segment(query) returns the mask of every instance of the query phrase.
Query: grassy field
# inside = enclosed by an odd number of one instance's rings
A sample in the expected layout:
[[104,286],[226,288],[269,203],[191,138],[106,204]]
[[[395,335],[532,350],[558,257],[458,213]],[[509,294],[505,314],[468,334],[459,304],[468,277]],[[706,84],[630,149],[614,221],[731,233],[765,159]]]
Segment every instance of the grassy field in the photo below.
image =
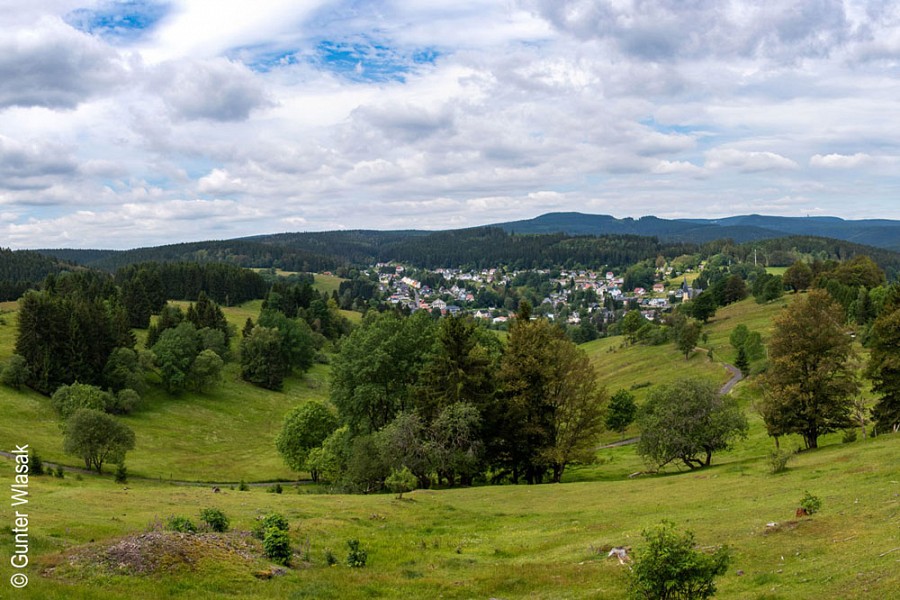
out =
[[[188,390],[172,397],[154,386],[145,394],[139,409],[122,419],[135,431],[137,442],[135,449],[127,455],[129,471],[136,476],[193,481],[246,481],[294,480],[298,475],[286,468],[274,447],[274,441],[285,415],[295,406],[312,398],[323,399],[328,396],[328,368],[319,364],[302,376],[289,378],[281,392],[266,391],[241,381],[237,363],[230,363],[226,366],[223,383],[203,395]],[[77,466],[77,460],[63,453],[59,421],[47,398],[29,390],[16,391],[0,386],[0,443],[7,447],[21,434],[22,424],[27,424],[30,442],[46,460]],[[256,301],[240,306],[223,309],[229,321],[239,329],[248,317],[256,318],[261,303]],[[15,336],[15,316],[7,313],[7,324],[0,326],[0,358],[11,354]],[[138,332],[140,340],[145,332]]]
[[337,291],[341,283],[347,280],[336,276],[316,273],[314,276],[314,282],[313,287],[320,292],[325,292],[330,296],[333,291]]
[[[435,491],[419,490],[398,501],[391,495],[347,496],[298,493],[290,487],[281,496],[258,489],[244,492],[136,481],[123,486],[95,476],[32,479],[29,504],[31,565],[26,569],[32,583],[18,598],[64,599],[241,598],[623,598],[627,570],[605,554],[612,545],[639,546],[641,530],[666,518],[692,531],[703,548],[726,543],[734,550],[734,563],[720,582],[720,598],[791,599],[826,598],[891,598],[899,584],[900,483],[895,465],[900,442],[896,435],[845,445],[831,445],[800,455],[785,474],[771,475],[762,461],[726,462],[706,470],[627,480],[532,486],[507,486]],[[253,574],[269,567],[256,544],[238,532],[248,530],[259,514],[277,510],[289,517],[296,557],[285,575],[262,581]],[[166,540],[165,560],[152,569],[149,528],[173,514],[191,517],[196,523],[200,508],[216,506],[230,516],[234,533],[219,538],[172,534]],[[369,556],[365,569],[351,569],[343,564],[347,539],[359,539]],[[823,500],[821,513],[797,520],[793,513],[806,489]],[[0,481],[12,481],[12,462],[0,459]],[[0,584],[6,587],[12,568],[4,559]],[[1,536],[0,554],[12,552],[10,536]],[[138,577],[124,571],[147,567],[151,572]],[[340,564],[328,567],[325,557],[329,549]]]

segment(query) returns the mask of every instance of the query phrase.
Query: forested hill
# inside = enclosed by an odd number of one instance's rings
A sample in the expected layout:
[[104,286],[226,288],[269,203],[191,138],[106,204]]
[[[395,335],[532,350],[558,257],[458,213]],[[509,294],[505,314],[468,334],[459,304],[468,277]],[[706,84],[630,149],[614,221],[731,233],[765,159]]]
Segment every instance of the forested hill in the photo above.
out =
[[624,267],[662,254],[673,256],[698,252],[699,246],[687,243],[660,243],[656,238],[625,235],[613,236],[572,236],[565,234],[531,235],[514,235],[497,228],[475,228],[431,233],[418,231],[395,232],[355,231],[283,234],[228,241],[199,242],[125,251],[67,250],[41,250],[49,255],[75,261],[90,267],[113,271],[127,265],[145,262],[227,262],[246,267],[275,267],[290,271],[323,271],[351,265],[366,265],[393,260],[420,267],[462,267],[483,268],[500,265],[516,268],[547,268],[555,266],[606,265],[611,268]]
[[[453,267],[482,268],[501,265],[517,268],[573,267],[577,266],[619,268],[661,255],[707,253],[699,243],[625,234],[610,235],[530,234],[510,233],[497,226],[435,232],[413,231],[340,231],[316,233],[288,233],[225,241],[198,242],[122,251],[74,250],[52,250],[40,251],[55,257],[111,272],[128,265],[145,262],[225,262],[244,267],[275,267],[290,271],[332,271],[347,266],[360,266],[393,260],[424,268]],[[841,240],[808,236],[780,236],[774,239],[761,239],[734,245],[740,238],[731,242],[707,242],[716,247],[728,245],[743,261],[756,250],[761,264],[784,267],[799,259],[842,260],[861,254],[868,255],[893,278],[900,272],[900,253]]]
[[564,213],[549,213],[532,219],[496,224],[505,231],[519,233],[567,233],[571,235],[593,235],[626,234],[657,237],[663,241],[688,241],[700,243],[727,238],[739,243],[790,236],[809,236],[824,237],[859,243],[900,252],[900,221],[888,220],[845,220],[835,217],[781,217],[757,215],[747,215],[716,219],[691,219],[669,220],[651,216],[619,219],[606,215],[596,215],[568,212]]
[[56,258],[30,251],[16,251],[0,248],[0,301],[14,300],[18,298],[28,289],[34,287],[48,275],[52,273],[58,273],[64,270],[71,270],[76,267],[71,264],[65,264]]
[[36,252],[90,267],[111,272],[129,265],[148,262],[195,262],[200,263],[225,262],[244,267],[276,267],[291,271],[321,272],[334,269],[347,261],[337,256],[313,253],[303,249],[280,244],[263,243],[252,239],[235,239],[237,240],[196,242],[134,249],[124,251],[104,250],[56,249],[43,249]]

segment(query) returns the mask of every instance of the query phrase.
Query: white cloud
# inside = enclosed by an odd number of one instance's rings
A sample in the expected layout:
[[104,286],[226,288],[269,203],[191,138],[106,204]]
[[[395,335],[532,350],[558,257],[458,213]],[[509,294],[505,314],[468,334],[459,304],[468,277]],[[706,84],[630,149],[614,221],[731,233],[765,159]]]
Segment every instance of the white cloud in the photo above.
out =
[[706,153],[705,167],[712,170],[730,168],[747,173],[775,170],[794,169],[798,168],[798,164],[790,159],[773,152],[763,151],[744,151],[732,148],[716,148]]
[[246,191],[246,187],[240,177],[231,177],[226,169],[213,169],[208,175],[201,178],[198,182],[198,189],[201,193],[214,194],[227,194]]
[[652,172],[656,174],[677,174],[679,173],[691,175],[702,175],[705,170],[690,162],[684,161],[675,161],[661,160],[653,167]]

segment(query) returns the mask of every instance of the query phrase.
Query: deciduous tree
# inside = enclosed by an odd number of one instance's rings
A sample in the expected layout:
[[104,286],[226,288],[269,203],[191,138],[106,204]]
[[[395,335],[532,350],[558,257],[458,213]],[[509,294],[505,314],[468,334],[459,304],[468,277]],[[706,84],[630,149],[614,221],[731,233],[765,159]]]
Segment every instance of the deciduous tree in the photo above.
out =
[[860,390],[853,365],[854,354],[850,337],[844,327],[845,317],[842,309],[824,290],[812,290],[804,297],[799,297],[775,319],[773,334],[769,344],[769,367],[763,378],[765,394],[763,414],[770,431],[801,434],[808,448],[815,448],[820,435],[852,426],[851,413],[853,396]]
[[734,399],[719,394],[714,384],[705,380],[686,379],[670,384],[664,384],[652,389],[637,418],[642,435],[637,447],[637,452],[649,462],[660,468],[674,461],[680,461],[691,469],[710,465],[712,452],[727,449],[735,439],[745,437],[748,429],[747,421]]
[[135,444],[135,436],[133,431],[115,418],[100,411],[86,408],[82,408],[75,411],[69,418],[65,426],[64,451],[69,454],[81,457],[84,461],[86,469],[95,469],[101,474],[104,462],[122,463],[127,451],[133,449]]
[[611,396],[607,409],[605,424],[608,429],[623,434],[629,425],[633,422],[636,415],[637,409],[633,395],[627,390],[621,389]]
[[[311,450],[320,446],[337,428],[339,424],[335,410],[318,401],[311,400],[296,407],[286,416],[281,429],[276,439],[276,447],[287,465],[293,470],[298,471],[309,468],[307,462]],[[314,482],[318,477],[318,473],[311,469]]]
[[274,390],[280,390],[289,368],[284,355],[281,335],[278,330],[273,328],[257,325],[253,329],[249,336],[243,338],[240,345],[241,363],[241,374],[243,379],[261,387]]

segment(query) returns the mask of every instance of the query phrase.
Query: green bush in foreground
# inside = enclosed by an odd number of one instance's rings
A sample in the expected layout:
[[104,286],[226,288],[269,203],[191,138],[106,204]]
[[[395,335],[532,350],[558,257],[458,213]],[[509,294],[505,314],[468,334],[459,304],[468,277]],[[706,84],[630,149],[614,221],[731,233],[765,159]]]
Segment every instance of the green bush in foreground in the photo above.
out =
[[167,526],[170,530],[182,533],[196,533],[196,527],[189,518],[181,516],[170,516],[167,521]]
[[817,512],[821,509],[821,499],[807,491],[805,491],[805,495],[800,502],[800,507],[805,511],[807,515],[811,515]]
[[287,531],[273,527],[270,527],[265,533],[263,540],[263,546],[266,556],[272,560],[286,566],[290,564],[290,560],[292,556],[292,550],[289,536]]
[[284,516],[278,513],[269,513],[257,521],[252,528],[252,534],[258,539],[263,540],[268,530],[274,528],[285,532],[289,531],[289,522]]
[[347,543],[349,550],[347,558],[347,565],[354,568],[361,568],[366,566],[367,560],[367,551],[359,548],[359,541],[355,539],[347,540]]
[[216,508],[206,508],[201,510],[200,515],[202,520],[209,526],[212,531],[219,532],[224,532],[228,530],[230,523],[228,517],[220,510]]
[[711,555],[694,549],[694,536],[692,532],[678,533],[671,522],[664,521],[654,528],[641,532],[647,544],[637,550],[633,569],[630,575],[629,597],[636,600],[694,600],[710,598],[716,593],[714,578],[725,573],[731,560],[730,550],[724,546]]

